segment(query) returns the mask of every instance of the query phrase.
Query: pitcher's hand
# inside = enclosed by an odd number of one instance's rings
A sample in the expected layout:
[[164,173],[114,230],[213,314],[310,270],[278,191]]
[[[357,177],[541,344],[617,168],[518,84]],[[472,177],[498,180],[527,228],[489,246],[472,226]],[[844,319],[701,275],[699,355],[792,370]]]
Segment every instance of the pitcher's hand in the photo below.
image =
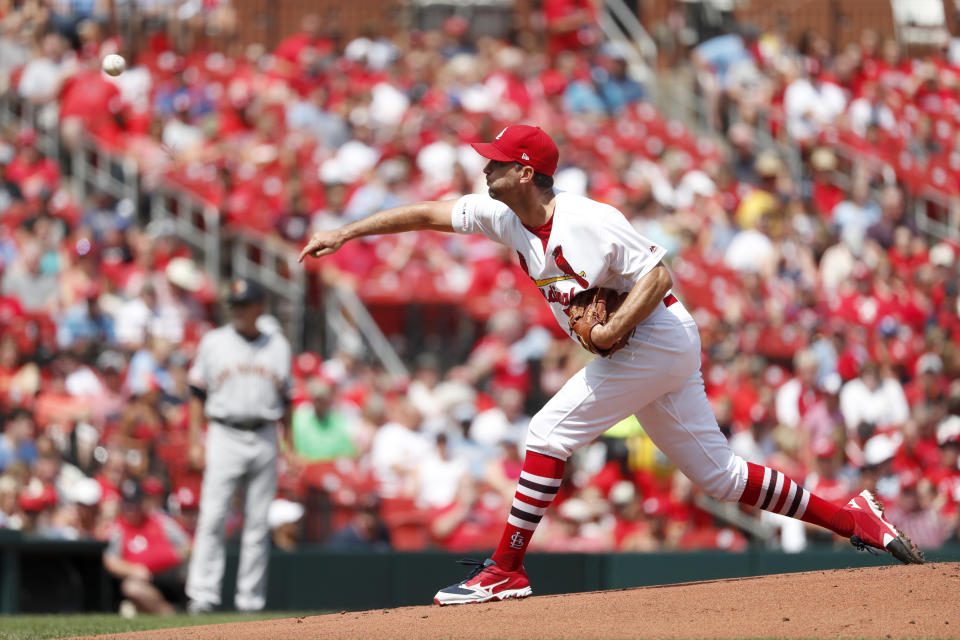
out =
[[316,258],[336,252],[343,245],[344,241],[342,234],[338,231],[319,231],[314,233],[299,255],[298,262],[302,263],[306,256],[311,256]]

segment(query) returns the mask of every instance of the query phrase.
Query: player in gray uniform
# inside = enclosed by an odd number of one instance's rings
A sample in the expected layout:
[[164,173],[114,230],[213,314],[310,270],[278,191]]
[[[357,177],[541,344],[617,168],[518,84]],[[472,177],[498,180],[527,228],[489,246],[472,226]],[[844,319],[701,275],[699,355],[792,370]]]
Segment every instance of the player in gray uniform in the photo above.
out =
[[[229,300],[233,323],[210,331],[203,336],[189,374],[189,383],[193,393],[190,403],[190,463],[204,469],[199,518],[186,586],[189,612],[201,613],[213,610],[221,602],[221,582],[225,563],[224,526],[231,498],[239,487],[245,488],[244,520],[235,601],[237,610],[260,610],[265,606],[267,568],[270,548],[267,515],[269,506],[276,493],[276,465],[278,457],[278,424],[282,419],[285,437],[289,437],[291,347],[279,330],[263,333],[257,327],[257,319],[263,311],[263,291],[256,282],[244,278],[232,282]],[[200,444],[204,417],[208,424],[205,448]]]

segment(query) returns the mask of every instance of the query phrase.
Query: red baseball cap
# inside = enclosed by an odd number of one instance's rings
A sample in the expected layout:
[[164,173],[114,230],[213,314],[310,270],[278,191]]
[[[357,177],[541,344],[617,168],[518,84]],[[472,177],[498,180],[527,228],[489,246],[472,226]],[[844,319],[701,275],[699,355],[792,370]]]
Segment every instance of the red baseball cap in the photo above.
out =
[[503,129],[491,143],[472,143],[471,145],[480,155],[491,160],[507,162],[514,161],[533,168],[538,173],[553,176],[557,168],[559,154],[557,146],[547,133],[538,127],[526,125],[512,125]]

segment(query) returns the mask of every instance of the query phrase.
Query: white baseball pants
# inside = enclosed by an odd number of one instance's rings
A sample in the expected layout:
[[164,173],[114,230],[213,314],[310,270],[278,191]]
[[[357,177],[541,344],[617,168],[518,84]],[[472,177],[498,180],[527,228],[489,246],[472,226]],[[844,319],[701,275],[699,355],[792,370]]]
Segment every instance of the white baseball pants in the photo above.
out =
[[530,421],[526,449],[564,460],[580,447],[591,442],[616,423],[633,414],[656,445],[693,483],[715,498],[729,501],[739,499],[746,485],[747,473],[746,462],[732,451],[720,430],[705,393],[700,368],[700,335],[694,320],[681,303],[677,302],[668,307],[661,305],[638,327],[628,345],[609,358],[596,358],[571,378]]
[[221,603],[221,583],[225,565],[224,528],[231,501],[238,487],[245,487],[244,517],[235,601],[236,609],[243,611],[262,610],[266,603],[267,568],[270,550],[270,530],[267,518],[269,506],[276,495],[278,446],[276,426],[272,422],[254,431],[243,431],[211,422],[208,427],[205,451],[205,469],[202,486],[199,516],[186,584],[186,593],[190,600],[204,607],[215,607]]

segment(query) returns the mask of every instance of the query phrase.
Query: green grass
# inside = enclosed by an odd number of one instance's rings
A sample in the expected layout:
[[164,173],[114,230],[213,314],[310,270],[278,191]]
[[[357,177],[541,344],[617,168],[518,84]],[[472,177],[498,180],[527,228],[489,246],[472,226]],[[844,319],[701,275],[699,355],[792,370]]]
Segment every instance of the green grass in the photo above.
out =
[[0,616],[0,640],[41,640],[51,638],[60,638],[202,625],[284,618],[309,615],[317,615],[322,612],[306,612],[263,612],[258,614],[225,612],[199,616],[190,616],[183,614],[172,616],[159,616],[139,615],[132,619],[125,619],[115,614],[37,615]]

